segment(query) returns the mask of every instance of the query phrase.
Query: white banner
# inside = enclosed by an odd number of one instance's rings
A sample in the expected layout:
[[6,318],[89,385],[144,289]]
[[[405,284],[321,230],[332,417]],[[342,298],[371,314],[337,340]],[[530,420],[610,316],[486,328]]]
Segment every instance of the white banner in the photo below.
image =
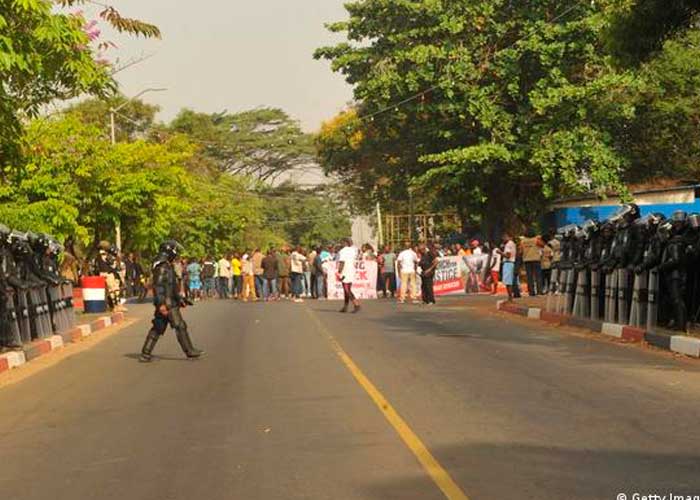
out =
[[[378,264],[375,260],[356,260],[356,267],[355,280],[353,284],[352,290],[357,299],[377,299]],[[343,300],[344,298],[342,283],[337,280],[336,276],[337,262],[327,262],[322,265],[327,274],[327,288],[329,300]]]

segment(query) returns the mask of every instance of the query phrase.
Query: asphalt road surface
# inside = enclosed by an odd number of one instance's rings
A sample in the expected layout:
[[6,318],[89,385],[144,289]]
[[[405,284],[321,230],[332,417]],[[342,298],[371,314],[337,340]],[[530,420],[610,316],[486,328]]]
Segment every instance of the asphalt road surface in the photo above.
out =
[[360,315],[338,314],[338,304],[327,302],[257,304],[211,301],[185,311],[196,344],[208,351],[205,359],[185,361],[171,332],[157,345],[155,362],[141,365],[136,359],[148,326],[149,306],[132,307],[132,313],[145,320],[20,382],[0,389],[0,497],[4,500],[118,499],[122,500],[421,499],[457,498],[484,499],[633,499],[633,494],[700,495],[700,364],[628,346],[621,346],[476,311],[462,298],[463,307],[399,306],[389,301],[366,302]]

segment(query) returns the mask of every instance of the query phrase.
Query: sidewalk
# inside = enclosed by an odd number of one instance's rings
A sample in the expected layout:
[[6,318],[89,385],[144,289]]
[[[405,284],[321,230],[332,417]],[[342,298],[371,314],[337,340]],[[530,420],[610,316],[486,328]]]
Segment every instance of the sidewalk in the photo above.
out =
[[514,314],[531,320],[542,321],[550,325],[559,327],[566,326],[584,329],[619,341],[649,345],[678,354],[700,359],[700,338],[696,338],[697,331],[685,335],[658,327],[652,332],[645,329],[620,324],[556,313],[546,312],[546,296],[526,297],[509,302],[500,299],[495,306],[498,311]]
[[86,314],[82,313],[76,313],[76,326],[69,331],[60,333],[44,339],[36,340],[23,346],[22,350],[6,352],[0,355],[0,373],[14,369],[53,351],[62,348],[67,344],[78,343],[97,332],[106,328],[123,322],[125,318],[123,313]]

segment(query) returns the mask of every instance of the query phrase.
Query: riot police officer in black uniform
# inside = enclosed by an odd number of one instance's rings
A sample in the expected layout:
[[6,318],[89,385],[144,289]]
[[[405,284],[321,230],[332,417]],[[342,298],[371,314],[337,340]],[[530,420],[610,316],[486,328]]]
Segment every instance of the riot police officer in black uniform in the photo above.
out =
[[673,318],[668,326],[673,329],[680,331],[685,331],[687,326],[687,311],[685,294],[687,279],[687,271],[686,267],[687,257],[686,253],[687,243],[686,237],[687,221],[687,213],[680,210],[673,213],[670,221],[672,226],[670,238],[663,253],[659,271],[664,280],[669,297]]
[[15,292],[12,288],[13,286],[21,283],[15,280],[13,275],[14,269],[14,260],[10,248],[10,236],[11,232],[9,228],[3,224],[0,224],[0,348],[17,349],[21,348],[22,340],[19,333],[14,303]]
[[149,332],[142,349],[141,360],[146,362],[151,360],[154,347],[169,325],[175,330],[178,342],[188,358],[199,358],[204,352],[194,347],[190,338],[186,324],[181,314],[181,309],[190,303],[179,294],[178,282],[173,265],[174,261],[178,255],[180,246],[175,240],[170,240],[161,244],[158,256],[153,265],[153,288],[155,312],[151,330]]

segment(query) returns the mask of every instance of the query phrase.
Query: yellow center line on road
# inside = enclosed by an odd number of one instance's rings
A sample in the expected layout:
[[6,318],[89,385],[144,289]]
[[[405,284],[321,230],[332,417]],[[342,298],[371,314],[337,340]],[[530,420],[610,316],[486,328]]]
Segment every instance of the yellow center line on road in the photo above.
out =
[[448,500],[470,500],[430,452],[420,439],[377,388],[355,363],[338,342],[309,307],[304,307],[317,326],[320,332],[325,336],[340,359],[356,380],[374,402],[379,409],[420,463]]

